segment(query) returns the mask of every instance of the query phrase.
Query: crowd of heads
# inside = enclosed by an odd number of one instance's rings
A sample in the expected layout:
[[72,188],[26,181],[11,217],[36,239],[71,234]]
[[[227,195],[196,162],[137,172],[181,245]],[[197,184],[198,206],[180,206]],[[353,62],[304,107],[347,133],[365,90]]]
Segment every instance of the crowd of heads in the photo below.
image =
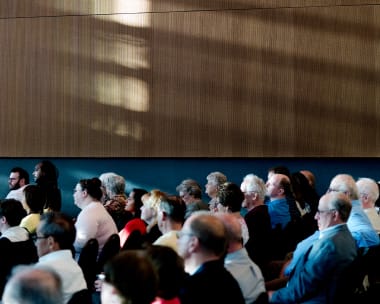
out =
[[[205,178],[207,182],[203,188],[198,181],[188,178],[181,181],[175,189],[176,193],[167,193],[159,189],[148,190],[135,187],[127,194],[127,181],[123,176],[112,172],[106,172],[97,177],[79,179],[74,188],[73,201],[81,210],[81,217],[91,204],[102,205],[115,223],[118,234],[138,226],[134,221],[138,220],[145,224],[138,233],[146,236],[155,231],[152,239],[144,237],[138,249],[122,250],[104,265],[104,281],[102,285],[101,301],[105,303],[152,303],[157,296],[167,300],[178,297],[187,273],[193,275],[202,261],[221,260],[230,252],[246,248],[251,253],[244,237],[247,215],[258,207],[283,200],[287,202],[290,213],[298,212],[300,218],[309,216],[309,222],[304,221],[301,225],[310,225],[310,236],[315,229],[322,231],[334,225],[348,223],[353,201],[360,198],[363,208],[374,209],[379,198],[379,185],[372,178],[360,178],[356,181],[350,174],[339,174],[333,177],[325,194],[320,197],[316,189],[316,178],[310,170],[292,172],[285,166],[269,167],[266,181],[253,173],[246,174],[239,183],[229,181],[224,173],[217,171],[209,173]],[[35,240],[43,239],[47,242],[35,242],[39,257],[58,250],[71,250],[75,256],[75,244],[78,234],[75,219],[59,211],[62,205],[58,180],[58,169],[51,161],[45,160],[36,164],[33,174],[35,184],[30,184],[29,175],[24,169],[17,167],[11,169],[8,184],[10,193],[22,189],[23,201],[11,198],[0,201],[0,216],[7,220],[0,223],[0,229],[2,233],[11,227],[18,226],[28,214],[36,214],[40,216],[33,236]],[[12,303],[14,297],[29,296],[43,291],[46,298],[43,303],[49,303],[53,296],[59,304],[63,295],[59,293],[62,283],[58,275],[52,271],[36,268],[15,269],[4,293],[3,304]],[[167,242],[175,234],[175,246],[161,246]],[[288,221],[292,222],[295,218],[290,214]],[[210,202],[203,201],[206,193]],[[37,279],[33,282],[29,278],[33,275]],[[42,279],[50,278],[48,282],[43,283]]]

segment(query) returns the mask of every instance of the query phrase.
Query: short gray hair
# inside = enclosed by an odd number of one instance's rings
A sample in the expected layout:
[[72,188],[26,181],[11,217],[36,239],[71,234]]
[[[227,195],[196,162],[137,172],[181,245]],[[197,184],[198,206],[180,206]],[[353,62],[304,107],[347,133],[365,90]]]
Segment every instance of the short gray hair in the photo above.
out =
[[244,178],[242,183],[241,188],[246,188],[241,191],[248,192],[253,192],[257,193],[257,194],[261,200],[265,200],[266,190],[265,181],[256,175],[252,174],[247,174]]
[[222,173],[218,171],[214,172],[210,172],[212,173],[208,174],[206,178],[207,180],[212,182],[216,185],[220,185],[226,182],[227,182],[227,177]]
[[126,183],[124,177],[115,173],[111,172],[107,172],[109,173],[104,173],[99,176],[99,178],[102,182],[102,186],[106,189],[107,193],[113,194],[113,196],[116,195],[125,194]]

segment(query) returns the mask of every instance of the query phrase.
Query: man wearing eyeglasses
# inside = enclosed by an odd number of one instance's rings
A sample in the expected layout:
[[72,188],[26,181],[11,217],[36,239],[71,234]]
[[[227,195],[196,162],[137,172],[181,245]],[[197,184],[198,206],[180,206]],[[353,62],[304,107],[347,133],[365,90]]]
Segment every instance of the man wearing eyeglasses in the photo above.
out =
[[[347,224],[348,228],[356,242],[357,248],[368,248],[379,244],[379,238],[368,217],[361,206],[359,199],[359,193],[355,181],[351,175],[345,174],[337,174],[331,181],[327,193],[341,193],[347,197],[350,200],[352,207]],[[296,264],[298,260],[302,257],[305,252],[319,236],[320,230],[317,230],[315,233],[299,243],[295,251],[294,251],[292,260],[286,268],[284,274],[288,276]]]
[[67,303],[75,293],[88,288],[82,271],[82,270],[74,259],[73,256],[72,249],[76,234],[76,230],[73,222],[70,217],[62,213],[56,212],[48,212],[41,215],[41,220],[34,238],[38,253],[39,261],[36,265],[41,266],[48,267],[56,271],[60,278],[62,283],[62,290],[64,303]]
[[352,206],[348,197],[340,192],[333,192],[323,195],[319,202],[318,210],[315,216],[318,223],[320,233],[318,238],[313,244],[299,260],[290,274],[287,286],[274,292],[270,291],[268,292],[271,303],[329,303],[335,300],[336,292],[335,287],[337,286],[339,277],[348,266],[353,262],[357,255],[356,243],[346,224],[350,214]]
[[178,236],[178,251],[184,260],[186,273],[190,274],[184,281],[180,296],[181,304],[207,304],[211,303],[226,304],[244,304],[245,302],[240,288],[238,283],[232,275],[224,266],[224,258],[227,251],[227,232],[222,220],[204,211],[199,211],[193,213],[185,222],[183,227]]

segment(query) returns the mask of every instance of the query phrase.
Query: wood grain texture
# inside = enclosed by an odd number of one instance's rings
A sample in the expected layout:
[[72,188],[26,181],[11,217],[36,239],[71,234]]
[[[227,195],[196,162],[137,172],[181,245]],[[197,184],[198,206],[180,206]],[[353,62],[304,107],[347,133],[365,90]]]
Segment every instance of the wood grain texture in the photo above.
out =
[[0,1],[0,38],[3,43],[0,49],[2,106],[0,114],[1,156],[10,157],[278,157],[353,157],[380,157],[380,64],[380,1],[298,1],[100,1]]

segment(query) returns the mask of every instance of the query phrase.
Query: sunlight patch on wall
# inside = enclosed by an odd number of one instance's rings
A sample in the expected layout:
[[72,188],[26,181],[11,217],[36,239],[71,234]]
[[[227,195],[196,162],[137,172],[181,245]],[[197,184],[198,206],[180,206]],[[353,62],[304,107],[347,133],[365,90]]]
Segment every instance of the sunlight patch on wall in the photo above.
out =
[[92,130],[109,133],[111,135],[117,135],[121,137],[129,137],[139,141],[142,139],[143,132],[143,128],[140,122],[134,121],[122,122],[124,121],[114,121],[110,120],[106,121],[99,121],[99,120],[91,123],[90,127]]
[[[151,19],[150,14],[141,13],[149,11],[150,5],[150,1],[116,1],[112,3],[115,11],[126,13],[106,17],[109,23],[109,19],[120,25],[115,28],[119,29],[112,36],[106,53],[102,53],[101,56],[107,56],[99,59],[110,63],[115,66],[122,67],[124,73],[109,73],[109,70],[95,74],[96,94],[95,98],[99,103],[123,108],[130,111],[141,112],[147,112],[149,109],[149,87],[145,79],[143,79],[144,71],[150,68],[149,56],[149,46],[146,40],[144,28],[150,27]],[[127,131],[120,127],[119,133],[123,134]],[[111,38],[108,36],[103,36],[104,41]],[[99,56],[99,53],[94,55]]]
[[118,75],[112,74],[97,73],[95,76],[97,85],[95,89],[95,95],[98,103],[123,108],[127,110],[138,112],[147,112],[149,109],[149,89],[147,84],[145,81],[129,76],[123,78]]

